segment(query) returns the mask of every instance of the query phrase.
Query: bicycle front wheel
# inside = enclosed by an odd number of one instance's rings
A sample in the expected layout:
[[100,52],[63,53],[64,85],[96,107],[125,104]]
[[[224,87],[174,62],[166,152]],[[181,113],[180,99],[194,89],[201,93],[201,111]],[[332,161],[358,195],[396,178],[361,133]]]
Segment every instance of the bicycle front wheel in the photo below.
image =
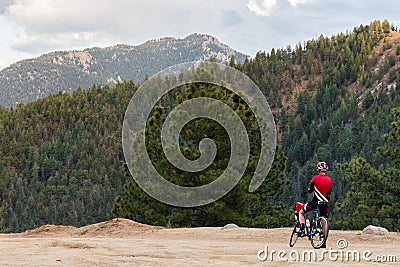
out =
[[296,221],[294,225],[294,226],[290,239],[290,247],[293,247],[297,241],[298,237],[299,237],[298,233],[300,228],[300,225],[298,221]]
[[[329,232],[329,227],[327,219],[324,217],[318,217],[316,222],[314,231],[312,231],[311,238],[311,243],[314,248],[317,249],[321,248],[326,242]],[[324,230],[325,227],[325,232]]]

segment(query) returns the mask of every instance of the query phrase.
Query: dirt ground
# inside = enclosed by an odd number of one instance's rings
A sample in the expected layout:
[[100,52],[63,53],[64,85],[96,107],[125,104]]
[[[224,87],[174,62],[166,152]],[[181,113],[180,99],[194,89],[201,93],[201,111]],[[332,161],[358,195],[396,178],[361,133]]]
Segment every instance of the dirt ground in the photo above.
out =
[[383,236],[365,235],[358,231],[330,231],[327,249],[314,250],[306,238],[300,239],[292,249],[288,246],[291,229],[287,228],[272,229],[238,228],[229,229],[215,228],[191,228],[169,229],[141,224],[125,219],[116,219],[109,221],[78,228],[67,226],[46,225],[39,228],[16,234],[0,234],[0,266],[298,266],[300,262],[309,266],[325,265],[330,266],[398,266],[400,261],[400,233],[393,233]]

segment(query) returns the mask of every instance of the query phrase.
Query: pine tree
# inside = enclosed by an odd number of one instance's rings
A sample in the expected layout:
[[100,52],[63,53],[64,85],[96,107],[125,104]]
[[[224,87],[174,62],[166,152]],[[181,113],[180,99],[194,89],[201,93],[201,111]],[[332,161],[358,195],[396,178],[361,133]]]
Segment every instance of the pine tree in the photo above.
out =
[[390,33],[391,29],[391,27],[389,22],[386,18],[382,23],[382,29],[385,34],[386,34]]
[[[251,152],[247,171],[234,189],[217,201],[200,207],[188,208],[173,207],[154,199],[146,194],[135,182],[129,181],[125,184],[124,193],[116,199],[113,209],[113,214],[118,217],[124,217],[144,223],[175,227],[180,226],[217,226],[231,221],[239,225],[265,227],[270,227],[287,225],[290,221],[290,211],[280,202],[275,198],[282,193],[288,182],[284,177],[284,171],[286,164],[286,158],[281,152],[277,153],[269,174],[257,192],[249,193],[248,188],[252,172],[254,172],[259,153],[259,142],[260,138],[257,123],[248,106],[237,96],[227,89],[196,83],[180,88],[174,95],[186,100],[193,96],[213,97],[223,101],[238,113],[242,119],[249,133]],[[189,123],[183,128],[180,136],[182,153],[189,159],[195,159],[199,157],[197,145],[206,135],[215,142],[218,152],[211,167],[198,173],[190,173],[182,171],[171,165],[165,157],[160,141],[160,130],[166,115],[163,110],[171,109],[163,105],[156,108],[154,114],[148,121],[149,128],[146,137],[149,156],[152,160],[153,165],[164,178],[176,184],[184,186],[198,186],[212,182],[220,176],[227,166],[230,156],[230,139],[223,127],[212,120],[200,118]]]

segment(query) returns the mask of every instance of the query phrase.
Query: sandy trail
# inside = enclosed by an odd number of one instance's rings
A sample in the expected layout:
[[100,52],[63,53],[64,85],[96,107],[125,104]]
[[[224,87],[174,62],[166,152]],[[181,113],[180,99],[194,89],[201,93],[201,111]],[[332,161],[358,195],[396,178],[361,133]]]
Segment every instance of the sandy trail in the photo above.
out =
[[[363,235],[360,231],[331,231],[326,252],[312,249],[309,241],[304,238],[299,240],[293,248],[289,247],[288,242],[291,229],[287,228],[271,229],[239,228],[230,229],[212,228],[192,228],[170,229],[145,225],[123,219],[115,219],[110,221],[79,228],[64,226],[53,226],[49,225],[18,234],[0,234],[0,266],[298,266],[295,258],[309,266],[325,265],[330,266],[398,266],[400,261],[400,233],[394,233],[384,236]],[[338,249],[337,242],[340,238],[346,240],[348,246],[343,249]],[[282,250],[280,259],[274,251]],[[262,252],[267,250],[268,258]]]

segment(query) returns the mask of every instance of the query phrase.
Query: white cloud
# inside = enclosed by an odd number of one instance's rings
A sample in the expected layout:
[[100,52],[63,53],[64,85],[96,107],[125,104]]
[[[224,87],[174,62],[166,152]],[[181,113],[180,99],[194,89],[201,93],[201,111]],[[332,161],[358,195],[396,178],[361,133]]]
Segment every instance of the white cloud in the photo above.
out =
[[8,7],[10,5],[15,1],[13,0],[0,0],[0,14],[3,14]]
[[[228,1],[224,0],[218,1],[210,1],[206,6],[202,0],[193,0],[189,1],[179,0],[160,1],[138,0],[84,0],[14,0],[14,2],[8,5],[5,12],[7,18],[19,27],[19,33],[11,38],[10,45],[21,52],[27,50],[38,51],[42,43],[44,49],[65,49],[75,43],[75,47],[80,47],[112,45],[121,42],[138,44],[154,38],[168,36],[183,37],[194,32],[211,33],[210,28],[215,30],[222,20],[226,20],[230,17],[240,19],[240,15],[233,12],[222,18],[221,9],[226,8]],[[235,9],[238,3],[229,5]]]
[[39,54],[44,52],[42,51],[47,51],[63,49],[68,50],[81,48],[87,46],[88,43],[100,43],[109,36],[105,34],[96,33],[92,32],[74,32],[72,33],[42,34],[38,35],[33,35],[21,34],[14,36],[10,37],[9,43],[10,47],[18,51],[22,51],[27,52],[33,54]]
[[[249,10],[258,16],[261,16],[266,17],[271,15],[273,11],[277,9],[278,7],[278,0],[248,0],[247,6]],[[313,0],[280,0],[280,1],[284,7],[289,2],[292,7],[296,6],[299,4],[304,4],[309,3]]]
[[310,0],[289,0],[289,1],[292,6],[296,6],[298,4],[304,4],[309,3],[312,1]]
[[274,7],[276,6],[277,2],[276,0],[249,0],[247,4],[248,9],[252,12],[256,14],[258,16],[269,16],[272,12]]
[[115,1],[106,1],[102,0],[96,1],[91,0],[83,1],[71,0],[67,1],[59,0],[16,0],[13,4],[9,6],[6,12],[6,16],[16,23],[24,27],[27,34],[53,33],[62,31],[64,32],[93,30],[101,27],[108,23],[112,17],[122,12],[125,14],[120,14],[124,17],[129,9],[125,4],[126,10],[120,8],[123,1],[119,0]]

